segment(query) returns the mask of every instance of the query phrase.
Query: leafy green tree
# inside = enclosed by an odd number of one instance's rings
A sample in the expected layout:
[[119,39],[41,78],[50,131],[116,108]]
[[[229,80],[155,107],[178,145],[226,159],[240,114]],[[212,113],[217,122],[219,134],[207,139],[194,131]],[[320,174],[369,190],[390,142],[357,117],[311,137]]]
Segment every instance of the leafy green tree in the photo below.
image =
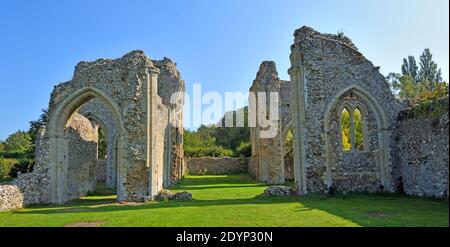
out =
[[402,75],[406,75],[410,77],[412,80],[413,84],[417,84],[419,80],[419,73],[417,64],[415,59],[414,56],[408,56],[408,58],[405,58],[403,59],[403,63],[401,68],[402,72]]
[[390,72],[386,78],[386,79],[389,85],[391,90],[394,95],[398,95],[400,91],[400,84],[399,80],[402,75],[401,74]]
[[347,109],[344,108],[344,109],[341,114],[341,130],[342,142],[342,146],[343,150],[347,151],[351,150],[352,147],[351,142],[351,132],[350,115]]
[[[215,157],[232,156],[238,156],[243,155],[247,157],[251,155],[250,136],[250,130],[248,126],[248,108],[244,107],[244,127],[236,127],[235,121],[233,127],[223,127],[207,126],[203,125],[198,128],[197,131],[193,131],[185,130],[184,137],[184,149],[186,157],[196,157],[211,156]],[[225,114],[232,114],[234,121],[236,118],[236,110]],[[225,126],[225,116],[220,121],[222,122],[222,126]]]
[[285,159],[293,160],[294,153],[293,152],[293,138],[294,138],[292,129],[290,129],[287,134],[286,137],[284,145],[284,150],[285,154],[284,155]]
[[99,159],[103,159],[106,158],[107,154],[107,144],[105,134],[103,129],[101,128],[99,128],[98,131],[98,157]]
[[7,181],[12,179],[12,177],[10,175],[11,169],[19,162],[15,159],[8,158],[4,158],[0,156],[0,181]]
[[362,115],[359,109],[357,108],[355,108],[353,112],[354,126],[354,136],[355,148],[358,150],[362,151],[364,148],[363,126]]
[[[222,127],[216,128],[215,135],[216,140],[218,144],[224,147],[234,150],[243,142],[250,142],[250,129],[248,126],[248,107],[244,107],[243,112],[244,110],[244,127],[236,127],[236,118],[237,112],[235,111],[226,114],[232,114],[234,120],[233,127]],[[223,126],[225,126],[225,116],[221,120]]]
[[399,94],[400,99],[404,99],[402,100],[408,99],[412,99],[416,96],[418,92],[417,87],[414,83],[411,77],[407,75],[404,75],[399,78],[399,83],[400,87]]
[[420,71],[419,73],[420,81],[425,84],[426,89],[429,91],[433,91],[437,84],[442,82],[442,74],[441,69],[438,69],[438,65],[433,61],[433,58],[429,48],[426,48],[420,57]]
[[30,137],[29,133],[23,131],[19,131],[10,135],[5,141],[4,146],[5,152],[11,153],[15,153],[18,155],[24,155],[28,154],[32,147],[31,137]]
[[48,109],[42,109],[42,112],[38,120],[29,122],[30,125],[28,133],[29,133],[32,140],[33,145],[34,144],[36,140],[36,137],[41,127],[45,126],[48,122],[49,117],[48,114]]
[[236,147],[235,156],[237,157],[242,156],[246,157],[250,157],[251,155],[251,145],[250,141],[246,141],[248,142],[241,142],[237,148]]
[[386,79],[391,88],[393,94],[398,96],[401,100],[410,100],[413,102],[417,101],[424,93],[432,92],[439,88],[441,84],[447,84],[442,81],[442,74],[441,70],[433,60],[433,58],[429,48],[425,48],[420,58],[420,63],[419,61],[420,68],[418,68],[415,58],[412,56],[403,59],[403,63],[401,67],[402,74],[393,73],[389,73]]
[[4,145],[3,141],[0,140],[0,157],[1,155],[4,151]]

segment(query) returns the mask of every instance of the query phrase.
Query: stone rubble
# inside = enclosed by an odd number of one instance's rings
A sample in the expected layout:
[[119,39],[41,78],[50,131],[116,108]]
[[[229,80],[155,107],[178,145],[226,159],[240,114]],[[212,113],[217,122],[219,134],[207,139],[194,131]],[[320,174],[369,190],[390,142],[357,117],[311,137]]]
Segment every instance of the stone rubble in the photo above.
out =
[[18,187],[13,185],[0,185],[0,212],[21,208],[23,207],[23,196]]
[[159,201],[174,200],[187,201],[191,201],[193,198],[192,194],[186,191],[175,193],[175,194],[168,190],[163,190],[155,196],[155,200]]
[[292,188],[287,186],[276,185],[273,185],[268,187],[264,190],[263,196],[273,197],[279,197],[288,196],[292,194]]

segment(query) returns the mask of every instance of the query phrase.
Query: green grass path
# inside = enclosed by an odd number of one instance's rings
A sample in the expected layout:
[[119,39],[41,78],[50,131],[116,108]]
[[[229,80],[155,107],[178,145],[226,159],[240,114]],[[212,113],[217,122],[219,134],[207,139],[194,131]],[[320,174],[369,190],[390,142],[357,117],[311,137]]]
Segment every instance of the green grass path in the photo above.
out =
[[230,175],[226,176],[188,176],[177,186],[170,190],[175,191],[190,191],[193,195],[195,201],[185,202],[172,201],[166,202],[152,202],[128,205],[120,205],[114,202],[115,196],[110,195],[105,191],[101,191],[95,195],[78,199],[61,206],[41,205],[9,212],[0,213],[0,226],[65,226],[69,225],[122,226],[445,226],[449,225],[449,217],[448,201],[393,195],[353,195],[329,197],[324,195],[309,195],[305,197],[298,197],[258,199],[253,198],[263,192],[266,186],[251,179],[246,175]]

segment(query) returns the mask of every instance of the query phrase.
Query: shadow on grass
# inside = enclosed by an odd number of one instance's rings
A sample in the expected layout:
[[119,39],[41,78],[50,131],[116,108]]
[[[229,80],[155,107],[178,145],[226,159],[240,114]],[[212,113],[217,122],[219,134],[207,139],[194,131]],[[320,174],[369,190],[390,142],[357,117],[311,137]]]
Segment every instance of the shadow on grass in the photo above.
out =
[[[329,196],[321,194],[311,194],[303,197],[259,198],[224,199],[183,201],[153,202],[121,205],[116,202],[114,196],[94,196],[77,199],[63,205],[38,205],[32,206],[30,211],[16,211],[15,214],[47,214],[105,212],[115,212],[135,210],[150,210],[162,208],[195,207],[234,205],[261,205],[265,204],[272,205],[287,203],[296,203],[294,207],[290,209],[293,216],[312,210],[320,210],[332,215],[351,221],[362,226],[448,226],[448,201],[389,194],[354,194]],[[188,177],[172,189],[180,190],[219,189],[262,187],[266,185],[251,180],[248,176],[238,175],[225,176]]]
[[298,201],[298,198],[292,197],[278,198],[257,199],[253,198],[233,199],[202,200],[182,201],[155,202],[141,203],[130,205],[121,205],[111,200],[98,199],[90,200],[78,199],[67,204],[51,207],[51,205],[43,206],[34,206],[32,211],[16,211],[15,214],[52,214],[80,212],[106,212],[117,211],[140,210],[147,210],[163,208],[182,207],[220,206],[228,205],[263,204],[271,204],[290,203]]
[[242,185],[234,186],[236,185],[220,186],[205,186],[187,185],[179,186],[171,188],[171,190],[195,190],[214,189],[224,189],[243,188],[253,188],[262,187],[266,187],[268,186],[264,184],[256,185],[249,184],[247,185]]
[[194,176],[188,176],[181,181],[175,186],[174,187],[180,186],[195,185],[206,185],[211,184],[209,185],[220,184],[237,184],[235,185],[244,184],[263,184],[253,179],[247,174],[233,174],[231,175],[216,175]]

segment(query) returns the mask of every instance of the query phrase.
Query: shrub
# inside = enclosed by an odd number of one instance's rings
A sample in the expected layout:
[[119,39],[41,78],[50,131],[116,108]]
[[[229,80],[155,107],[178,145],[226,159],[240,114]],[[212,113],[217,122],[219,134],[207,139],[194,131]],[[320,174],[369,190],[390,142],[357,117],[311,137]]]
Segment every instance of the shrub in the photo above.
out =
[[251,156],[251,144],[248,140],[247,142],[241,142],[237,148],[236,149],[235,156],[238,157],[240,156],[249,157]]
[[188,146],[184,148],[184,152],[185,156],[189,158],[206,157],[231,157],[233,156],[233,152],[232,150],[226,149],[220,146],[213,145],[208,147],[196,146]]
[[27,173],[32,172],[34,164],[34,160],[32,159],[21,159],[23,160],[18,160],[11,168],[9,174],[10,177],[12,178],[16,178],[18,173]]
[[11,175],[10,177],[10,172],[14,165],[18,164],[19,162],[18,160],[9,158],[4,158],[0,157],[0,181],[7,181],[12,179]]

